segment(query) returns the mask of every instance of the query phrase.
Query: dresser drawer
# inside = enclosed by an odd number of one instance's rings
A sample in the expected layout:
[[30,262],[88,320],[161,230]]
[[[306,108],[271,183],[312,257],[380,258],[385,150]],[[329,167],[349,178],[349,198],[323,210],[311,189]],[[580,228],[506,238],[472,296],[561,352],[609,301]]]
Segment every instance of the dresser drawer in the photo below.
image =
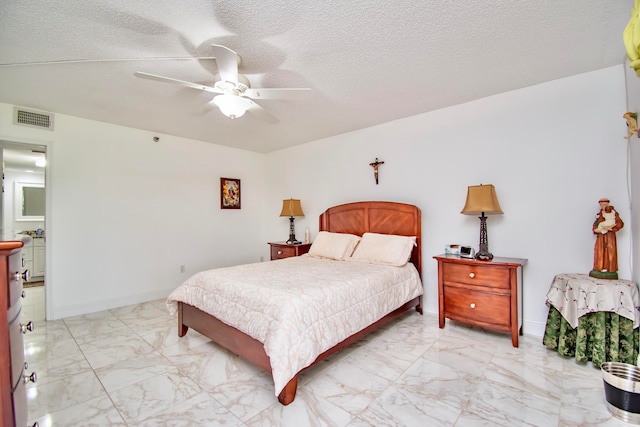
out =
[[281,246],[271,246],[271,259],[273,260],[285,258],[292,257],[296,256],[296,248],[291,246],[279,245]]
[[22,377],[24,370],[20,370],[20,375],[21,379],[20,379],[12,392],[12,397],[14,414],[15,418],[15,426],[28,426],[28,402],[26,389],[26,385]]
[[9,307],[6,308],[14,307],[19,304],[23,289],[22,283],[22,279],[20,275],[21,271],[21,256],[20,252],[16,252],[8,257],[9,292]]
[[446,291],[444,297],[445,315],[454,318],[461,318],[496,325],[509,326],[511,322],[510,315],[510,296],[477,291],[468,288],[445,286]]
[[18,314],[9,325],[9,340],[11,363],[11,381],[12,387],[15,387],[16,383],[22,380],[22,372],[24,367],[25,361],[24,347],[23,334],[21,330],[20,315],[20,311]]
[[442,268],[443,279],[445,284],[450,282],[459,283],[475,286],[480,286],[506,289],[510,289],[510,274],[508,268],[489,266],[480,266],[456,263],[443,263]]

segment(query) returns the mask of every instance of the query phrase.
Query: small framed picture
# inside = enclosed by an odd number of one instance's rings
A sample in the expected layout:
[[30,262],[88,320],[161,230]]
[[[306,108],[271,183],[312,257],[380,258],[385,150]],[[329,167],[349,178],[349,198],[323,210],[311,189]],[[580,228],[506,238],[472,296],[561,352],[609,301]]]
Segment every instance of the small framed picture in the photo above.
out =
[[241,188],[240,179],[228,178],[220,178],[220,189],[221,205],[221,209],[241,209]]

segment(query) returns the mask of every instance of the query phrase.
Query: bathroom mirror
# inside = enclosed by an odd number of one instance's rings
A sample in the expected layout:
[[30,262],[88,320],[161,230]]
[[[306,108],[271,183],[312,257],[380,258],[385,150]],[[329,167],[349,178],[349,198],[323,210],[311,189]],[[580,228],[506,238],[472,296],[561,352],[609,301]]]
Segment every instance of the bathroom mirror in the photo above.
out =
[[35,183],[15,182],[15,209],[16,213],[15,218],[16,221],[44,221],[45,209],[45,188],[44,184]]

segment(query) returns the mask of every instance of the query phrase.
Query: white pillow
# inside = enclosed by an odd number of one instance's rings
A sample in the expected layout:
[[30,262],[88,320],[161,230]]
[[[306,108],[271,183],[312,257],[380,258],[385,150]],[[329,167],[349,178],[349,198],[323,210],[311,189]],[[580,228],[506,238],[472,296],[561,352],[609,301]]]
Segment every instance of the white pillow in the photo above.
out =
[[345,260],[349,258],[353,252],[354,249],[360,240],[360,237],[356,235],[344,233],[333,233],[325,231],[320,231],[314,240],[308,253],[309,256],[320,258],[327,258],[337,260]]
[[359,243],[350,260],[378,264],[390,265],[399,267],[404,266],[408,262],[416,241],[416,236],[405,236],[370,233],[365,233]]

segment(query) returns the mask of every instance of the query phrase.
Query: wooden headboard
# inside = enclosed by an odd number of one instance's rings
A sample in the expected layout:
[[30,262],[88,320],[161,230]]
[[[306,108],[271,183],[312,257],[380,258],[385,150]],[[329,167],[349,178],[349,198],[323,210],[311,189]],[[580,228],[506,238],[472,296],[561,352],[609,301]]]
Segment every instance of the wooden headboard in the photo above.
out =
[[416,236],[417,246],[412,250],[411,261],[416,267],[420,275],[422,274],[421,257],[421,210],[416,206],[402,203],[390,202],[368,201],[345,204],[332,207],[321,214],[319,218],[319,231],[325,231],[361,235],[368,232],[409,236]]

